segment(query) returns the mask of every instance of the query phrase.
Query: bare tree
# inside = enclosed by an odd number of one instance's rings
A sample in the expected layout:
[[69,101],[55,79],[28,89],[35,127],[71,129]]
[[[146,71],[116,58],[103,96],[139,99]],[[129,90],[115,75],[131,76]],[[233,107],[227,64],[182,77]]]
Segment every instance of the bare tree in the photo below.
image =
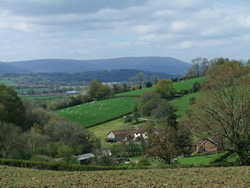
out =
[[160,80],[160,76],[157,74],[155,74],[151,76],[151,81],[152,81],[154,85],[158,83],[157,82]]
[[143,85],[147,78],[147,75],[142,72],[139,72],[138,74],[130,78],[129,80],[135,84],[139,85],[141,89]]
[[197,58],[191,60],[193,61],[191,61],[193,65],[192,66],[192,71],[194,71],[197,75],[197,77],[203,76],[209,67],[209,63],[207,59],[206,58],[202,58],[201,57]]

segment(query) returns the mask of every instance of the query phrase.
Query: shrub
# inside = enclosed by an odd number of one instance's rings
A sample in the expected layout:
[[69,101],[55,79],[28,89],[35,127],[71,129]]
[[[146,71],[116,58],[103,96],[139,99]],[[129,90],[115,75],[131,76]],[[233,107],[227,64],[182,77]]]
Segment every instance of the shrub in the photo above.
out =
[[197,97],[190,97],[189,100],[189,104],[191,105],[195,104],[196,98]]
[[124,123],[131,123],[133,121],[133,117],[130,115],[128,115],[126,116],[124,121],[126,122]]

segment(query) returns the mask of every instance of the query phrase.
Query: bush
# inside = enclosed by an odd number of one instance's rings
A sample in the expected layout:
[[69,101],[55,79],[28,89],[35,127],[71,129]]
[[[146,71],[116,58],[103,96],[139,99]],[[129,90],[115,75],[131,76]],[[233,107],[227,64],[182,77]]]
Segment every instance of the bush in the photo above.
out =
[[191,92],[198,92],[201,88],[202,87],[200,83],[199,82],[195,82],[192,87]]
[[179,93],[183,95],[188,94],[190,92],[187,90],[181,90]]
[[137,85],[138,86],[135,86],[131,89],[133,90],[137,90],[141,89],[141,86]]
[[55,161],[51,158],[47,156],[43,155],[35,155],[30,159],[33,161],[38,161],[43,162],[41,161],[46,162],[51,162]]
[[150,166],[151,164],[149,160],[145,158],[140,158],[137,164],[136,163],[136,168],[144,168]]
[[127,123],[131,123],[133,121],[133,117],[131,115],[127,115],[125,118],[124,122]]
[[77,165],[75,164],[71,165],[60,163],[39,162],[37,161],[18,160],[6,159],[0,159],[0,165],[4,165],[16,167],[32,168],[39,169],[47,170],[66,171],[86,171],[105,170],[124,170],[128,168],[128,166],[119,166],[115,167],[111,166],[93,166],[81,165]]

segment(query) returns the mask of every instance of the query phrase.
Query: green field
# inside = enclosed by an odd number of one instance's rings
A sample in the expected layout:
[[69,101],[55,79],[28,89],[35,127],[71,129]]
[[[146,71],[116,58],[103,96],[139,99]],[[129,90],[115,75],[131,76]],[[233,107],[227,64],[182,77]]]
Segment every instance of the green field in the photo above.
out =
[[11,86],[12,85],[16,85],[16,83],[12,81],[6,80],[0,80],[1,85],[2,84]]
[[0,166],[0,187],[99,187],[97,188],[104,187],[250,187],[249,176],[250,167],[247,166],[243,167],[234,167],[200,168],[190,168],[168,169],[159,169],[137,170],[122,170],[100,171],[83,171],[79,172],[75,171],[71,172],[63,171],[54,171],[30,169],[4,166]]
[[[132,111],[132,105],[134,98],[132,97],[124,97],[120,98],[117,98],[100,101],[95,102],[81,105],[64,109],[58,111],[58,114],[62,116],[71,121],[75,121],[80,123],[87,127],[90,125],[101,122],[106,120]],[[172,100],[169,102],[178,108],[177,114],[179,119],[185,114],[187,109],[191,109],[193,107],[189,103],[189,98],[193,96],[197,98],[199,97],[200,93],[194,93],[188,94],[183,96],[182,98]],[[191,88],[193,83],[197,82],[201,82],[205,79],[202,77],[175,83],[174,87],[179,88],[183,87],[184,89]],[[152,90],[152,88],[144,88],[144,89],[132,91],[124,93],[118,94],[116,96],[140,95],[146,91]],[[117,129],[114,123],[109,122],[104,124],[106,130]],[[94,130],[98,129],[100,126],[99,124]],[[111,124],[110,126],[109,128],[109,124]],[[100,137],[103,138],[103,136]]]
[[15,90],[19,93],[17,94],[41,94],[47,92],[51,91],[50,90],[49,88],[31,88],[27,89],[17,89]]
[[210,164],[208,163],[217,157],[223,154],[224,153],[220,153],[218,154],[209,155],[199,156],[194,157],[182,158],[178,158],[178,163],[181,164],[206,164],[204,165]]
[[144,88],[137,90],[135,90],[127,92],[117,94],[114,96],[126,96],[130,95],[131,96],[135,96],[133,95],[139,96],[146,91],[150,91],[154,88],[150,87],[152,88]]
[[59,115],[60,115],[71,121],[79,122],[80,123],[85,127],[87,127],[96,123],[98,123],[118,116],[124,114],[128,113],[132,111],[132,105],[134,98],[130,97],[126,97],[122,98],[115,98],[99,101],[84,104],[60,110],[57,111]]
[[[179,92],[182,90],[190,90],[195,82],[201,83],[204,82],[205,78],[206,77],[198,77],[200,78],[195,78],[188,80],[177,82],[176,82],[173,84],[176,91]],[[117,94],[114,96],[120,96],[135,95],[139,96],[146,91],[149,91],[153,89],[153,87],[149,88],[144,88],[139,90],[135,90],[127,92]]]
[[177,92],[181,91],[182,90],[190,90],[195,82],[199,82],[200,83],[204,82],[205,78],[206,77],[198,77],[200,78],[195,78],[191,79],[178,82],[174,83],[174,87]]
[[178,99],[174,99],[169,101],[172,105],[176,106],[178,110],[177,111],[176,113],[179,119],[181,117],[184,115],[185,115],[187,109],[192,109],[192,107],[189,102],[189,99],[192,97],[196,97],[196,99],[200,96],[200,92],[196,92],[198,93],[194,93],[185,95],[182,97]]

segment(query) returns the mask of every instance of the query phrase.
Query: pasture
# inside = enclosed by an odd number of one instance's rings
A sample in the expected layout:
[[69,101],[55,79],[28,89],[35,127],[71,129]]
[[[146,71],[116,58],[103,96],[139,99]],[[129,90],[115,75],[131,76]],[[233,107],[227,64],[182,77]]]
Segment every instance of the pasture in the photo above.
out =
[[193,164],[195,165],[204,164],[206,165],[210,163],[210,161],[211,161],[217,157],[223,154],[224,153],[217,153],[219,154],[208,155],[200,156],[190,157],[182,158],[178,158],[178,163],[181,164]]
[[191,97],[195,97],[197,100],[200,95],[200,92],[196,92],[198,93],[187,94],[180,98],[171,100],[170,99],[169,103],[177,107],[177,109],[178,109],[176,113],[178,117],[179,118],[180,118],[185,115],[187,109],[192,109],[192,105],[190,105],[189,100]]
[[174,83],[174,87],[177,92],[180,92],[182,90],[190,90],[195,82],[201,83],[205,81],[205,77],[197,77],[199,78],[195,78],[191,79],[178,82]]
[[75,106],[56,111],[59,115],[64,117],[70,121],[72,121],[77,122],[81,124],[85,127],[101,122],[103,122],[112,118],[128,113],[132,111],[132,105],[134,98],[132,97],[126,97],[122,98],[115,98],[99,101],[97,101],[80,105]]
[[[173,83],[173,85],[176,91],[179,92],[182,90],[190,90],[195,82],[201,83],[204,82],[205,78],[206,77],[198,77],[200,78],[195,78],[191,79],[178,82]],[[143,88],[139,90],[135,90],[127,92],[117,94],[114,96],[122,96],[135,95],[139,96],[143,93],[147,91],[150,91],[154,88],[152,87],[150,88]]]
[[143,93],[147,91],[150,91],[154,88],[152,87],[150,88],[144,88],[137,90],[135,90],[127,92],[117,94],[114,96],[130,96],[128,95],[133,96],[139,96]]
[[79,172],[75,171],[54,171],[30,169],[5,166],[0,166],[0,187],[99,187],[172,187],[250,187],[249,176],[250,166],[240,167],[236,167],[192,168],[162,169],[134,170],[123,170],[101,171],[83,171]]

